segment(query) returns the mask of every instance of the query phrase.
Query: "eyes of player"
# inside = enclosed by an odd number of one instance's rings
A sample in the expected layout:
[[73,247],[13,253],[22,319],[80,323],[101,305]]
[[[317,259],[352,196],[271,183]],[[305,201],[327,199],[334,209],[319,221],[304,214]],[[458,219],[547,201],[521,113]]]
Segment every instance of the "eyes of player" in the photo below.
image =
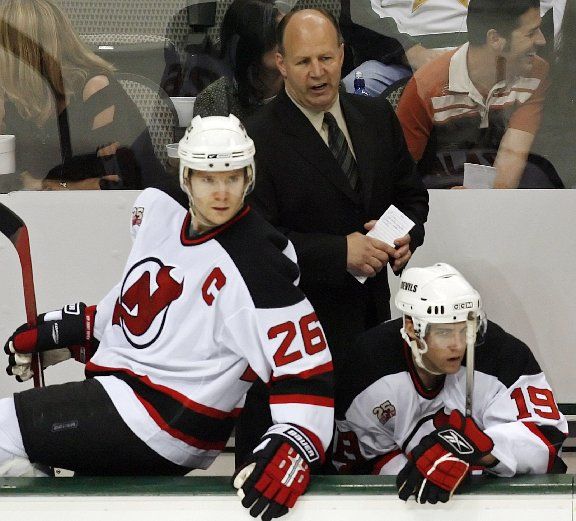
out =
[[447,328],[435,328],[430,332],[438,337],[443,338],[448,338],[454,335],[466,336],[466,327],[458,330]]
[[222,179],[216,175],[203,175],[199,177],[200,182],[205,185],[210,186],[216,186],[222,181],[226,186],[231,187],[243,183],[244,174],[233,174],[235,175],[226,176]]

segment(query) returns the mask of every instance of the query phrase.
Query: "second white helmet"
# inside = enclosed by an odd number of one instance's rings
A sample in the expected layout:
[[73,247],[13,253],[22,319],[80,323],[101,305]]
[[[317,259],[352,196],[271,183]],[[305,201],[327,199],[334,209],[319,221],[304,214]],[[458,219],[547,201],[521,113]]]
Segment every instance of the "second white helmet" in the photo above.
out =
[[[417,365],[432,373],[422,362],[422,355],[426,353],[428,349],[425,338],[429,324],[434,323],[454,323],[475,320],[478,341],[483,338],[487,323],[482,308],[482,301],[480,295],[461,274],[458,270],[446,263],[438,263],[432,266],[421,268],[416,267],[407,269],[403,272],[400,283],[400,288],[395,297],[395,305],[402,313],[404,317],[404,326],[401,331],[402,336],[411,347]],[[420,342],[410,339],[406,331],[406,317],[410,317],[414,327],[414,332]]]
[[466,321],[470,312],[477,316],[482,311],[482,302],[479,294],[455,268],[445,263],[438,263],[432,266],[421,268],[417,267],[406,269],[402,275],[399,290],[395,298],[395,305],[403,314],[411,317],[415,326],[416,334],[424,336],[428,323],[450,323]]

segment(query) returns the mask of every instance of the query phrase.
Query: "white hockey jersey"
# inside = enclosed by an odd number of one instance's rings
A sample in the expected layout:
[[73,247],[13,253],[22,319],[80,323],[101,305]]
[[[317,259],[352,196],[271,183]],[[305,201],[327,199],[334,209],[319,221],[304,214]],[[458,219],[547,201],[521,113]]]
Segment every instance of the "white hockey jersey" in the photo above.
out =
[[[466,369],[462,366],[457,374],[447,375],[435,389],[426,390],[416,371],[410,349],[400,336],[401,318],[383,324],[363,334],[350,352],[351,359],[343,366],[342,374],[337,374],[336,417],[333,463],[343,473],[397,474],[407,462],[406,456],[424,437],[435,429],[434,423],[456,408],[464,413]],[[489,322],[484,343],[476,348],[472,415],[477,424],[494,442],[493,454],[499,461],[489,472],[504,476],[526,473],[565,472],[565,466],[558,455],[568,431],[566,419],[559,410],[546,378],[528,347],[494,323]]]
[[372,10],[381,18],[389,17],[395,19],[399,31],[413,36],[434,34],[467,32],[466,20],[468,0],[371,0]]
[[333,426],[332,363],[323,332],[312,307],[296,285],[299,273],[292,244],[247,206],[230,221],[206,234],[193,238],[188,237],[190,218],[188,210],[167,194],[157,189],[146,189],[136,200],[132,217],[133,245],[121,281],[97,306],[95,336],[100,342],[98,349],[86,368],[87,375],[98,378],[126,423],[151,448],[174,463],[195,468],[207,468],[224,447],[243,405],[245,394],[257,376],[271,385],[270,404],[274,423],[294,423],[307,432],[321,454],[330,442]]

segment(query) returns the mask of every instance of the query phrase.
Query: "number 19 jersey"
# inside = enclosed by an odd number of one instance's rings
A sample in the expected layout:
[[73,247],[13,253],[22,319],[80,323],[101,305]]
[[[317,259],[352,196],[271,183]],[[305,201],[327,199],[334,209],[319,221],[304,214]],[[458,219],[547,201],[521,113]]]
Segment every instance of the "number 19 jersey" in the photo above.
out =
[[[465,411],[466,368],[461,366],[457,373],[444,376],[434,389],[426,389],[416,370],[410,349],[400,334],[401,318],[380,325],[361,335],[337,379],[336,406],[336,428],[333,462],[340,472],[358,473],[397,474],[407,462],[406,457],[423,438],[454,409]],[[478,425],[494,442],[493,454],[500,462],[489,471],[504,476],[526,473],[565,472],[565,466],[558,456],[568,430],[566,419],[559,410],[545,376],[528,347],[494,323],[489,321],[484,342],[475,348],[475,363],[472,417]]]

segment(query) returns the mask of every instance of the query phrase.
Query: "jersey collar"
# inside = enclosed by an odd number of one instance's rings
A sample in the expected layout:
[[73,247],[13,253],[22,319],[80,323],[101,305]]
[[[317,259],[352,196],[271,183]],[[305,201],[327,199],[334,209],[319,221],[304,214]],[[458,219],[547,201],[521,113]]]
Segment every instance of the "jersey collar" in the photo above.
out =
[[181,230],[180,238],[182,246],[192,246],[202,244],[212,239],[224,231],[247,215],[251,209],[249,205],[245,205],[235,216],[225,223],[202,234],[191,238],[188,233],[191,221],[191,215],[189,211],[187,212]]

